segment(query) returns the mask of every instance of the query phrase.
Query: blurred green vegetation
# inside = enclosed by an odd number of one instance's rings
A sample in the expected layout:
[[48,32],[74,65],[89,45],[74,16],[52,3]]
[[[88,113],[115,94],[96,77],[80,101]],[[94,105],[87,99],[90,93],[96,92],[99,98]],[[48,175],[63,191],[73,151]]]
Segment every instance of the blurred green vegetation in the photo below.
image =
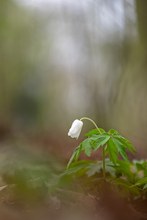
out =
[[146,80],[146,9],[147,5],[146,1],[133,0],[117,1],[109,2],[104,0],[102,5],[100,0],[96,1],[85,1],[77,4],[74,0],[71,4],[65,3],[51,3],[30,6],[15,0],[2,0],[0,3],[0,113],[0,141],[6,132],[6,142],[12,132],[16,138],[36,133],[36,138],[38,142],[44,141],[44,136],[47,136],[47,148],[58,148],[56,141],[52,143],[52,137],[57,141],[59,135],[61,139],[59,141],[65,150],[66,134],[72,120],[84,116],[89,116],[97,121],[98,125],[104,127],[105,129],[116,128],[134,142],[134,144],[142,149],[146,147],[146,137],[147,125],[146,114],[147,106],[145,99],[147,91]]
[[[73,186],[81,193],[81,185],[73,180],[75,176],[80,183],[87,184],[86,187],[98,182],[97,174],[101,174],[101,163],[93,161],[78,161],[64,175],[60,175],[73,150],[69,146],[75,146],[75,142],[70,141],[66,135],[73,119],[88,116],[96,121],[99,126],[107,130],[111,128],[117,129],[134,143],[142,157],[146,157],[147,107],[146,99],[147,89],[147,61],[147,29],[146,22],[147,0],[116,0],[110,1],[94,0],[90,1],[86,0],[55,3],[51,1],[45,4],[39,4],[27,5],[27,0],[22,1],[16,0],[0,0],[0,7],[0,187],[0,191],[6,201],[7,193],[9,202],[14,198],[18,201],[22,200],[33,202],[45,200],[48,195],[53,196],[56,190],[63,191]],[[109,175],[115,177],[126,175],[129,180],[127,183],[119,178],[118,185],[126,184],[127,191],[134,176],[130,171],[130,163],[124,163],[125,172],[117,167],[117,175],[113,166],[106,166],[106,170]],[[138,161],[136,165],[139,171],[146,168],[146,161],[143,165]],[[147,183],[140,182],[139,191]],[[83,131],[88,130],[90,125],[85,124]],[[81,174],[86,176],[82,179],[76,177]],[[95,180],[96,175],[96,182],[88,183]],[[93,187],[93,191],[98,189]]]
[[[40,100],[37,98],[35,93],[37,92],[35,88],[37,82],[38,56],[38,52],[41,46],[39,41],[40,37],[39,24],[36,17],[31,13],[18,5],[14,2],[10,0],[2,0],[0,10],[0,30],[1,34],[0,39],[0,61],[1,59],[0,68],[0,124],[6,124],[11,127],[16,121],[20,116],[24,122],[29,124],[30,120],[35,122],[38,116],[40,107]],[[32,93],[33,94],[28,90],[32,89]],[[31,85],[28,85],[28,80]],[[39,86],[37,90],[40,90]]]

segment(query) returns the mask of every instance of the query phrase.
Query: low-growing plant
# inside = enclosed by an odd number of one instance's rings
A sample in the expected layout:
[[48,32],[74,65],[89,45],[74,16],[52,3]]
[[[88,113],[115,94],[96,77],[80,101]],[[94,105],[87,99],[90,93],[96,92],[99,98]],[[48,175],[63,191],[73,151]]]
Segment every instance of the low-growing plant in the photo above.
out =
[[[78,176],[83,175],[87,175],[88,179],[94,176],[102,180],[118,187],[118,188],[127,192],[127,195],[133,195],[133,198],[137,198],[141,196],[146,197],[147,193],[147,161],[141,160],[142,161],[135,160],[131,161],[128,157],[128,152],[135,153],[135,149],[132,143],[127,139],[121,135],[117,130],[111,129],[107,132],[103,129],[98,127],[96,123],[92,119],[84,117],[79,120],[77,119],[73,122],[68,134],[70,136],[77,139],[81,132],[83,125],[83,120],[88,120],[94,124],[95,129],[91,130],[85,135],[86,139],[79,144],[75,149],[67,165],[67,167],[64,173],[66,175]],[[92,153],[97,151],[101,149],[102,155],[100,160],[79,160],[81,154],[84,152],[87,157],[90,157]]]

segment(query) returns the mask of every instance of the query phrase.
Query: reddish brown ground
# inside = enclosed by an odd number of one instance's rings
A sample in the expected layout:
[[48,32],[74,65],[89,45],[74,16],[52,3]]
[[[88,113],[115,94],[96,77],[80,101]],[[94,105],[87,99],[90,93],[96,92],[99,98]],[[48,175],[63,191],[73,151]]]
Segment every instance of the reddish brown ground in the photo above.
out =
[[[0,207],[0,220],[38,220],[74,220],[72,219],[79,220],[120,220],[143,220],[147,219],[147,201],[139,200],[135,202],[129,202],[119,196],[116,192],[112,192],[106,184],[103,189],[103,193],[99,196],[92,193],[78,193],[76,190],[76,187],[74,191],[67,190],[63,190],[59,189],[56,194],[51,196],[44,201],[40,201],[32,205],[27,203],[23,201],[19,201],[14,199],[13,195],[6,189],[1,192]],[[34,151],[40,151],[46,153],[44,154],[53,155],[63,163],[66,164],[71,154],[74,147],[78,145],[77,141],[66,138],[53,136],[53,135],[49,137],[48,135],[41,136],[37,135],[38,136],[29,136],[26,142],[31,146]],[[143,151],[139,151],[141,152],[139,156],[137,156],[141,158],[144,153]],[[94,155],[93,158],[99,158],[99,155]],[[8,136],[4,132],[4,140]],[[2,136],[1,140],[4,141]]]

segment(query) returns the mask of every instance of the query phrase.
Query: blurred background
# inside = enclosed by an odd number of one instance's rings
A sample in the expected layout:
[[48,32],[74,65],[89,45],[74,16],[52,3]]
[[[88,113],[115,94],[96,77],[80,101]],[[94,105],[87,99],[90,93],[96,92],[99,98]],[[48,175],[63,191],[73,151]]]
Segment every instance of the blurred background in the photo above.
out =
[[[147,58],[147,0],[45,0],[0,0],[0,197],[0,218],[8,220],[25,219],[50,219],[53,208],[56,215],[58,210],[63,211],[60,197],[64,196],[65,200],[68,204],[71,196],[67,199],[62,189],[70,189],[69,179],[60,178],[73,150],[84,137],[84,133],[94,126],[85,121],[83,130],[78,140],[71,139],[67,134],[73,120],[86,116],[94,119],[98,126],[108,130],[112,128],[116,129],[123,135],[132,141],[136,147],[138,152],[134,157],[146,159],[147,153],[146,147],[147,135]],[[35,209],[35,218],[31,216],[29,204],[36,202],[41,202],[39,208]],[[84,190],[77,183],[76,189]],[[15,218],[16,209],[21,213]],[[91,203],[88,196],[87,204]],[[84,198],[78,204],[83,204]],[[77,194],[73,203],[77,201]],[[94,158],[100,158],[97,154]]]
[[[111,128],[117,129],[124,135],[133,141],[139,152],[146,152],[147,128],[147,104],[146,100],[147,92],[147,27],[146,23],[147,19],[147,0],[77,0],[0,0],[0,135],[1,151],[10,151],[10,157],[12,160],[14,151],[18,152],[19,147],[33,152],[42,152],[49,156],[53,155],[60,160],[67,161],[74,147],[77,146],[77,142],[67,137],[68,130],[73,120],[83,116],[87,116],[95,120],[99,126],[107,130]],[[86,131],[93,126],[86,122],[83,129]]]

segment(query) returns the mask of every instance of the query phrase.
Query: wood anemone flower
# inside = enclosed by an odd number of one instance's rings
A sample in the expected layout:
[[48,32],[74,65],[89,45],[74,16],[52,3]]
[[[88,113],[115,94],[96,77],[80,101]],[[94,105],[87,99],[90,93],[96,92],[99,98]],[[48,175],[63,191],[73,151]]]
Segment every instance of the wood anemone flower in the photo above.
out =
[[72,124],[70,130],[69,128],[68,136],[72,137],[70,138],[76,138],[77,140],[81,132],[83,126],[83,122],[81,120],[75,119],[77,120],[74,120]]

